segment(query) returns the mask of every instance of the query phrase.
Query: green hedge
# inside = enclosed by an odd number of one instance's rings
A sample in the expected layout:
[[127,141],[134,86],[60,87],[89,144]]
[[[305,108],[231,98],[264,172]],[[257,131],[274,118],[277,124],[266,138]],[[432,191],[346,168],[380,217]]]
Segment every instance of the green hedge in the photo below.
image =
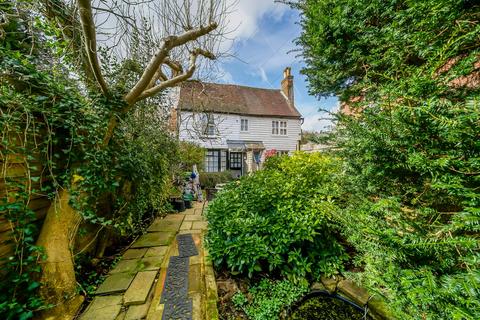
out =
[[203,189],[204,188],[214,188],[217,184],[226,183],[231,181],[234,180],[230,171],[225,171],[221,172],[201,172],[200,175],[200,183]]
[[339,193],[336,183],[332,183],[340,169],[338,160],[319,154],[308,154],[298,153],[290,157],[274,157],[268,160],[265,169],[243,178],[236,183],[229,184],[208,207],[206,215],[209,222],[209,230],[206,236],[207,245],[214,264],[218,267],[225,266],[232,271],[252,275],[256,272],[267,271],[280,274],[294,280],[310,275],[316,278],[321,274],[333,274],[342,269],[343,262],[347,257],[336,237],[336,227],[331,222],[332,213],[337,210],[334,200]]

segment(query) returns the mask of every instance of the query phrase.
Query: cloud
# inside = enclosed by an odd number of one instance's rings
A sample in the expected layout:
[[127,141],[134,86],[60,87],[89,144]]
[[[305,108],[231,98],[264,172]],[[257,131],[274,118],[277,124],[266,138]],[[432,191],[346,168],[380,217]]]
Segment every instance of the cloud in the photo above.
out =
[[267,82],[268,82],[268,77],[265,72],[265,71],[261,66],[259,69],[260,78],[261,76],[262,80],[262,81]]
[[242,41],[245,41],[254,36],[259,30],[259,22],[263,16],[267,14],[279,21],[288,8],[286,5],[276,3],[272,0],[227,0],[231,8],[230,13],[227,19],[229,25],[233,31],[229,36],[234,39]]
[[333,124],[331,121],[323,118],[324,114],[317,113],[305,117],[304,119],[304,123],[302,125],[302,130],[313,131],[324,131],[329,129]]

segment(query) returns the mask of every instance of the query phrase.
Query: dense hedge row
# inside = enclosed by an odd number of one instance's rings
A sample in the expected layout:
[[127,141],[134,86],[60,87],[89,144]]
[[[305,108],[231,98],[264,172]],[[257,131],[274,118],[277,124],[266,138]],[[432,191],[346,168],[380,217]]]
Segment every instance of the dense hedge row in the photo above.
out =
[[339,188],[333,183],[340,168],[338,160],[317,154],[297,154],[291,157],[272,157],[267,161],[265,169],[228,185],[209,206],[206,215],[209,222],[209,229],[206,239],[212,259],[217,266],[225,266],[234,271],[250,275],[261,271],[278,273],[296,280],[311,274],[316,278],[321,274],[331,275],[342,269],[343,262],[348,257],[337,239],[337,229],[333,219],[337,208],[335,204],[339,194]]

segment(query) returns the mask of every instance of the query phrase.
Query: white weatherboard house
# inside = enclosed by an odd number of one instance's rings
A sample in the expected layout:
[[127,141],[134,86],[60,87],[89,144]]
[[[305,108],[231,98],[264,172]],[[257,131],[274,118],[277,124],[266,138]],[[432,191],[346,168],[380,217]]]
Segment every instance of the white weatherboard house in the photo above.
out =
[[278,153],[285,154],[299,149],[299,143],[301,136],[301,126],[303,119],[294,105],[293,84],[293,78],[290,69],[286,67],[281,85],[281,90],[255,88],[236,85],[207,83],[190,81],[185,83],[179,88],[172,118],[176,121],[176,129],[180,140],[194,142],[200,145],[206,149],[205,172],[215,172],[229,170],[236,176],[257,170],[262,164],[265,158],[265,154],[274,150]]

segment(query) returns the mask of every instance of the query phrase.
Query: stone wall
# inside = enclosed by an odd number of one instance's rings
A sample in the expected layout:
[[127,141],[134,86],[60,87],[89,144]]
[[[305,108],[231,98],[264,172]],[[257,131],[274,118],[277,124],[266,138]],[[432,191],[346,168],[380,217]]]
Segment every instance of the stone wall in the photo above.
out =
[[339,277],[337,278],[326,278],[322,277],[320,282],[314,283],[311,288],[313,290],[325,290],[332,294],[335,293],[352,301],[361,307],[368,306],[369,315],[375,320],[393,320],[395,318],[389,311],[383,300],[376,296],[368,293],[365,289],[358,286],[350,280]]

